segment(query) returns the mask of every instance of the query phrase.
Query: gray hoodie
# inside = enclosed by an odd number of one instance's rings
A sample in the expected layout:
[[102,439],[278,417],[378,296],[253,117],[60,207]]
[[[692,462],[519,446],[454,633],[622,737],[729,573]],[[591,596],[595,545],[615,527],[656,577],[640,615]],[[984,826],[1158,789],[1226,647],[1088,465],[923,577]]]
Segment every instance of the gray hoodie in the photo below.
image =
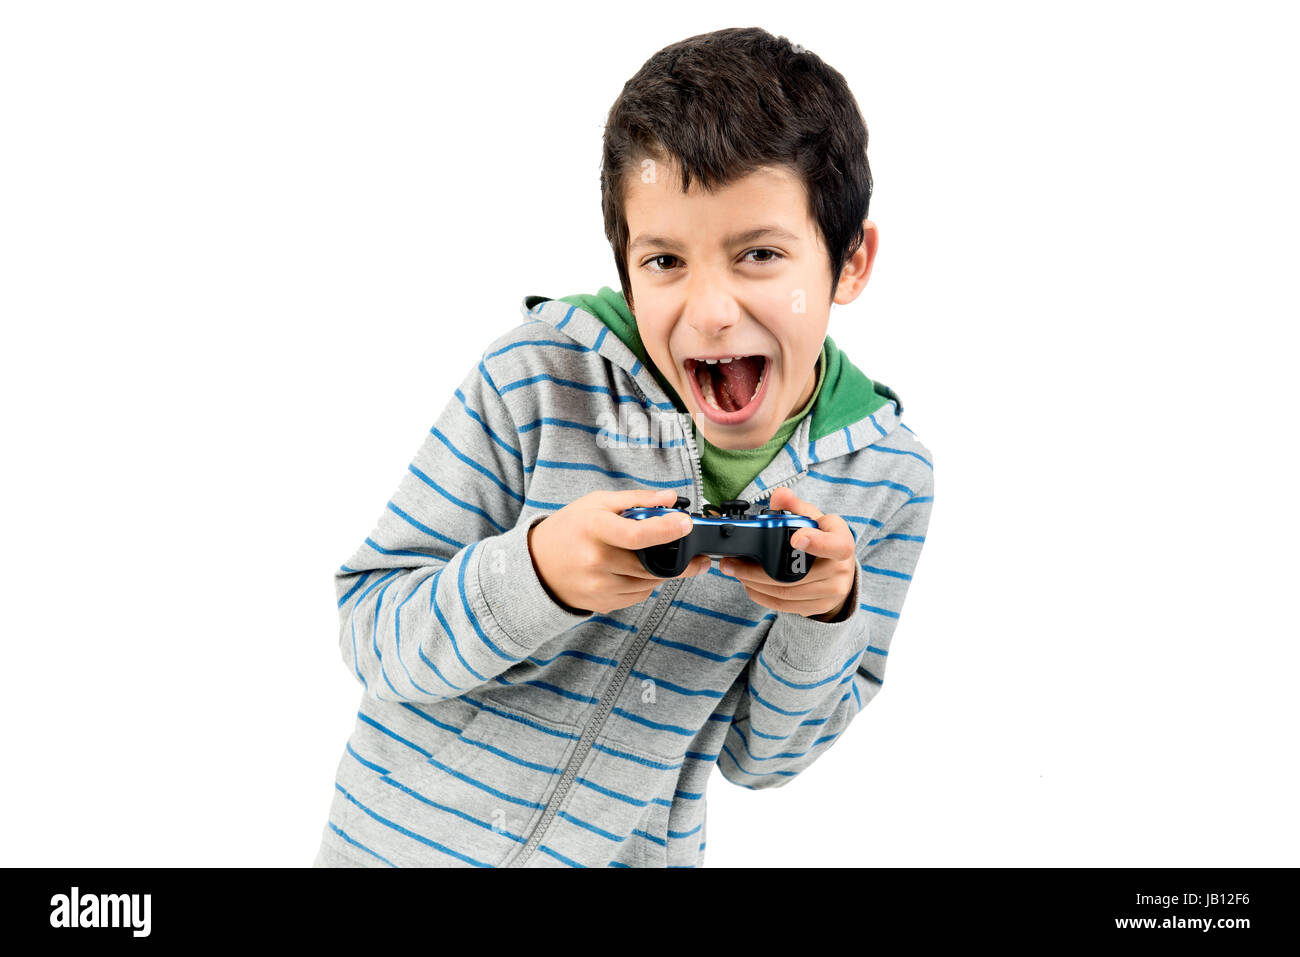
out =
[[715,764],[727,781],[752,789],[782,786],[828,750],[881,687],[889,646],[926,535],[933,493],[932,454],[901,421],[901,399],[880,382],[857,401],[831,381],[783,448],[739,496],[760,503],[779,485],[846,521],[854,533],[859,567],[848,617],[829,623],[762,607],[714,563],[706,575],[664,581],[644,602],[605,614],[576,615],[551,599],[536,574],[526,541],[529,527],[590,490],[666,489],[702,502],[702,474],[691,422],[634,352],[596,315],[569,302],[528,296],[522,323],[491,342],[430,430],[366,541],[336,574],[342,659],[364,688],[354,730],[344,749],[316,866],[698,866],[706,848],[706,789]]

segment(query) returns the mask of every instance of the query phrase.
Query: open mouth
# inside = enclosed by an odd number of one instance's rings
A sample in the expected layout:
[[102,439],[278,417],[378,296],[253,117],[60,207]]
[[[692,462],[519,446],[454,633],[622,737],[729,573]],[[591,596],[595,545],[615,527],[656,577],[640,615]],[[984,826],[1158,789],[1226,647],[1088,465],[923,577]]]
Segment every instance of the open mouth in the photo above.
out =
[[768,359],[763,355],[748,355],[713,359],[686,359],[684,365],[698,403],[710,418],[721,423],[734,424],[748,418],[759,405],[764,391]]

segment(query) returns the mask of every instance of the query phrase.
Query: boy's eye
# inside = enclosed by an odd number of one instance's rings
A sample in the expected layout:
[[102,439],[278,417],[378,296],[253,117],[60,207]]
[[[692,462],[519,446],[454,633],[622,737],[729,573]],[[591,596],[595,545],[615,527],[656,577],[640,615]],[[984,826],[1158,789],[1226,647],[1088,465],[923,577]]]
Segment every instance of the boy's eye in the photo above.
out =
[[667,254],[654,257],[647,261],[646,265],[652,263],[656,263],[656,268],[652,269],[652,271],[668,271],[658,267],[658,263],[662,260],[675,260],[677,257]]
[[[756,253],[767,254],[764,258],[749,260],[757,264],[768,264],[784,258],[782,254],[774,250],[766,248],[760,248],[747,251],[744,255],[749,256]],[[653,265],[652,272],[665,272],[671,270],[660,265],[661,260],[677,260],[678,257],[668,254],[663,254],[651,258],[643,264],[643,268]]]

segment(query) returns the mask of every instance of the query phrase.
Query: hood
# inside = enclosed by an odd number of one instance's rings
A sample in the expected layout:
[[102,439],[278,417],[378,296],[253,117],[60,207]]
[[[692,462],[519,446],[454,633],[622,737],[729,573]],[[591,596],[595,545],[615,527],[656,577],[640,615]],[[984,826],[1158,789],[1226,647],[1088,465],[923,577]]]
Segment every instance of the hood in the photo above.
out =
[[[825,367],[824,378],[811,411],[810,440],[815,441],[866,418],[890,401],[896,403],[898,416],[902,414],[902,403],[896,393],[885,384],[873,381],[854,365],[827,334],[823,343],[822,358]],[[679,412],[686,412],[687,408],[650,359],[642,341],[634,317],[621,292],[605,286],[596,294],[578,294],[562,297],[560,301],[574,305],[598,318],[637,358],[636,366],[626,370],[635,377],[642,367],[648,370]],[[529,310],[549,297],[531,296],[524,300],[524,310]]]

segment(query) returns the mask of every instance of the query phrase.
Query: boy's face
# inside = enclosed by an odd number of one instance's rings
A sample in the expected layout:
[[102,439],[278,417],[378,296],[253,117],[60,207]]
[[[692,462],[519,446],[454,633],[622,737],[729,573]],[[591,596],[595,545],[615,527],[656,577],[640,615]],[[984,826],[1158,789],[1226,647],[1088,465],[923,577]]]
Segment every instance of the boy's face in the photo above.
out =
[[[754,449],[772,438],[784,421],[806,405],[816,384],[816,366],[826,333],[830,309],[828,255],[800,179],[785,167],[761,169],[709,195],[695,182],[684,196],[676,166],[653,165],[647,174],[628,177],[625,212],[629,231],[627,262],[632,290],[632,307],[644,346],[655,364],[687,406],[699,431],[717,448]],[[843,270],[834,301],[843,305],[855,299],[867,281],[876,246],[875,226],[867,220],[863,244]],[[704,358],[754,357],[713,366],[695,360]],[[774,227],[787,233],[742,236],[761,227]],[[710,394],[721,408],[707,401]]]

